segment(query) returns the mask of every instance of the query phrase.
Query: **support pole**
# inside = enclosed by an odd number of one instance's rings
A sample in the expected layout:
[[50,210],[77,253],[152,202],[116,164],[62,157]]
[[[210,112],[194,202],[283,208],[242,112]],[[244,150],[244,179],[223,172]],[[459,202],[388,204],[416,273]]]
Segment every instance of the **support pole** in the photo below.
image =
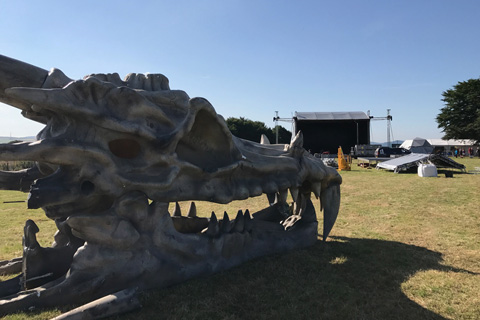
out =
[[278,126],[278,121],[279,117],[278,115],[278,111],[275,111],[276,115],[274,119],[275,121],[276,138],[276,144],[278,144],[278,137],[279,133]]

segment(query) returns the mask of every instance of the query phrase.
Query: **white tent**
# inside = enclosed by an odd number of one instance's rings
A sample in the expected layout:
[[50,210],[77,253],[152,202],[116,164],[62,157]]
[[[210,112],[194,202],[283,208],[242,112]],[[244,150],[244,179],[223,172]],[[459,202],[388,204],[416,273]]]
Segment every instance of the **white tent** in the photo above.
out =
[[427,139],[427,140],[432,146],[447,147],[466,148],[471,147],[475,145],[475,140],[467,139],[451,139],[447,140],[439,139]]
[[426,139],[420,138],[418,137],[412,140],[405,140],[400,146],[400,148],[403,148],[408,150],[412,152],[412,153],[416,153],[429,154],[433,152],[434,148]]
[[434,148],[438,148],[444,151],[444,152],[453,154],[454,149],[458,149],[465,150],[467,153],[469,148],[474,148],[474,150],[478,147],[476,146],[475,145],[475,140],[467,139],[451,139],[447,140],[437,139],[427,139]]

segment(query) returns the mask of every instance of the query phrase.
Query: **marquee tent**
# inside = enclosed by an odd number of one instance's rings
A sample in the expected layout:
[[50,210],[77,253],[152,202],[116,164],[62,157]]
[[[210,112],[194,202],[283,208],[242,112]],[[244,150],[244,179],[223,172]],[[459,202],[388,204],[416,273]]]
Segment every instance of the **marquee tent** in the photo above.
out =
[[418,137],[412,140],[405,140],[400,146],[400,148],[403,148],[408,150],[412,152],[413,153],[418,153],[429,154],[433,152],[434,148],[426,139],[420,138]]

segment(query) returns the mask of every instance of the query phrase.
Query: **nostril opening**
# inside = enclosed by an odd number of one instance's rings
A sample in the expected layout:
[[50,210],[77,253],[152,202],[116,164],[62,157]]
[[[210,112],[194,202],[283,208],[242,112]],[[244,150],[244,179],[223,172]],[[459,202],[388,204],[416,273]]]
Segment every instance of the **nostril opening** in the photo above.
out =
[[140,144],[136,141],[131,139],[117,139],[109,142],[108,145],[110,151],[116,156],[120,158],[127,159],[134,159],[140,154],[141,148]]
[[87,195],[91,194],[94,190],[95,189],[95,185],[91,182],[87,180],[88,181],[84,181],[81,185],[81,191],[83,195]]

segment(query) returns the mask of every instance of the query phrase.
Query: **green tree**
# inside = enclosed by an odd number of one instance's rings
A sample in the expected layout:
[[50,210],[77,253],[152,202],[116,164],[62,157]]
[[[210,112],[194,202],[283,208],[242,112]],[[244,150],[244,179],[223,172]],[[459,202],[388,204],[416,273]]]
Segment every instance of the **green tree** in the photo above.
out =
[[452,88],[442,93],[443,98],[442,100],[445,104],[436,118],[438,124],[438,128],[441,128],[445,134],[443,139],[472,139],[479,143],[480,141],[480,78],[478,79],[471,79],[457,84]]
[[[240,138],[256,142],[260,142],[261,135],[264,134],[267,136],[271,143],[275,143],[276,132],[265,125],[265,123],[258,121],[254,121],[242,117],[238,118],[231,117],[226,119],[226,123],[232,134]],[[289,143],[290,141],[291,133],[283,127],[279,126],[279,143]]]
[[286,129],[282,126],[279,125],[272,129],[273,136],[274,136],[272,140],[270,140],[271,143],[275,143],[276,139],[276,129],[274,128],[278,127],[278,136],[279,136],[278,140],[280,144],[289,144],[291,140],[292,134],[291,132]]
[[226,122],[232,134],[240,138],[251,141],[260,142],[260,138],[262,134],[265,134],[270,140],[272,136],[272,132],[263,122],[250,120],[243,117],[237,118],[229,117],[231,118],[227,118]]

